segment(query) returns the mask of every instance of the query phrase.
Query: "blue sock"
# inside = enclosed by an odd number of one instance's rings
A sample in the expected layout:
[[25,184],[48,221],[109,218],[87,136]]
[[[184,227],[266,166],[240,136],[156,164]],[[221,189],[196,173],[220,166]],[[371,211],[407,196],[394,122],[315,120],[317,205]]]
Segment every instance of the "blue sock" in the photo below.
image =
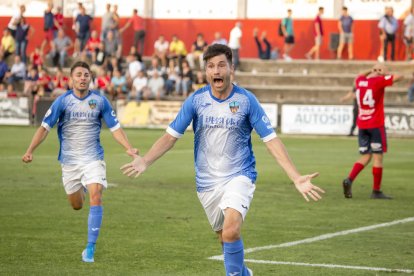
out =
[[88,220],[88,244],[93,243],[91,244],[95,244],[99,235],[99,231],[101,227],[102,221],[103,211],[103,207],[101,206],[91,206],[90,209]]
[[[242,239],[241,239],[234,242],[229,243],[225,242],[223,243],[224,255],[224,263],[226,271],[226,275],[249,275],[247,269],[244,265],[244,248]],[[240,274],[233,274],[237,272]]]

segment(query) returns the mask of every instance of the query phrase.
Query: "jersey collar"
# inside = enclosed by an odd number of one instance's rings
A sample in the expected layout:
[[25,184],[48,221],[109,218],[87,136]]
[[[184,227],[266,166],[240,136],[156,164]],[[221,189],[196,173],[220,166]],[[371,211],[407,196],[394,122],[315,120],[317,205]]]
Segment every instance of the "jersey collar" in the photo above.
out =
[[223,102],[224,102],[233,96],[236,90],[236,85],[233,83],[232,82],[233,87],[231,92],[228,97],[224,99],[220,99],[216,97],[212,94],[212,90],[210,84],[209,87],[209,93],[212,99],[220,103]]

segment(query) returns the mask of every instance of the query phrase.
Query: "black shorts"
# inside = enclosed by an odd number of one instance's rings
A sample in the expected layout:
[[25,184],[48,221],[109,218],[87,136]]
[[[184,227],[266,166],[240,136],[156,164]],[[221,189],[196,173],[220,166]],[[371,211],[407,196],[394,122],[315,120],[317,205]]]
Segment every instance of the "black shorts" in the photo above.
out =
[[359,151],[361,154],[374,153],[383,153],[387,152],[387,142],[385,129],[383,126],[379,128],[363,129],[359,129],[358,138],[359,147]]
[[294,44],[294,36],[292,35],[287,35],[289,36],[285,37],[285,43],[290,44]]

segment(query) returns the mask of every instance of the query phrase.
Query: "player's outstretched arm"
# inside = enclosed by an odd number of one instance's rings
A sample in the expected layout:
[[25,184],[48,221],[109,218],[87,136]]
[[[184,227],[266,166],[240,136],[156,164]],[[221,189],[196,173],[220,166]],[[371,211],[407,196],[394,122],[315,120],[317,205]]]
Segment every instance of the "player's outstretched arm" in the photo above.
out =
[[133,148],[128,139],[126,134],[122,128],[119,128],[112,132],[112,134],[115,140],[125,148],[127,154],[132,157],[134,158],[138,156],[139,152],[138,149],[134,148]]
[[309,197],[315,201],[317,201],[323,197],[318,193],[324,193],[324,190],[316,186],[311,183],[312,178],[318,177],[318,173],[314,173],[309,175],[300,175],[295,166],[291,160],[283,143],[279,138],[275,138],[265,143],[267,148],[271,154],[293,182],[296,188],[302,195],[306,201],[309,201]]
[[32,161],[33,159],[33,153],[36,148],[42,143],[49,133],[47,129],[42,126],[40,126],[37,130],[33,137],[31,142],[25,154],[23,155],[22,160],[23,162],[28,163]]
[[133,161],[122,166],[121,169],[125,175],[130,176],[138,177],[142,173],[153,163],[162,156],[173,147],[177,139],[166,132],[163,136],[156,141],[148,152],[144,157],[137,156]]

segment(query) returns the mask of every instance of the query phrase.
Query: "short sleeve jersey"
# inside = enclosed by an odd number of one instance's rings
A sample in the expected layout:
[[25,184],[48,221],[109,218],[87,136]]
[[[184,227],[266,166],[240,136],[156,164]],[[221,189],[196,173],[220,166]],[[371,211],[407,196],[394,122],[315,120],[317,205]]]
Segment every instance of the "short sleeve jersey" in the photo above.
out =
[[194,135],[194,151],[197,192],[212,190],[217,185],[227,182],[236,176],[243,175],[249,177],[254,183],[258,174],[255,169],[255,158],[252,150],[251,133],[254,128],[261,139],[266,142],[277,136],[266,114],[256,98],[252,93],[233,84],[233,90],[227,99],[221,100],[213,96],[209,84],[193,93],[184,103],[175,120],[169,126],[166,132],[177,138],[181,137],[191,122],[193,127]]
[[100,142],[100,132],[103,119],[110,130],[114,131],[121,127],[108,100],[97,91],[89,91],[88,95],[82,99],[77,97],[71,89],[64,94],[57,98],[46,113],[41,125],[49,131],[58,123],[58,128],[57,128],[60,147],[58,159],[62,164],[73,165],[80,165],[87,164],[93,161],[104,159],[104,152]]
[[393,85],[393,75],[387,75],[385,76],[380,76],[368,78],[365,76],[360,76],[355,80],[356,88],[356,98],[359,108],[357,122],[358,128],[363,129],[376,128],[383,127],[385,118],[384,113],[384,99],[385,87]]

